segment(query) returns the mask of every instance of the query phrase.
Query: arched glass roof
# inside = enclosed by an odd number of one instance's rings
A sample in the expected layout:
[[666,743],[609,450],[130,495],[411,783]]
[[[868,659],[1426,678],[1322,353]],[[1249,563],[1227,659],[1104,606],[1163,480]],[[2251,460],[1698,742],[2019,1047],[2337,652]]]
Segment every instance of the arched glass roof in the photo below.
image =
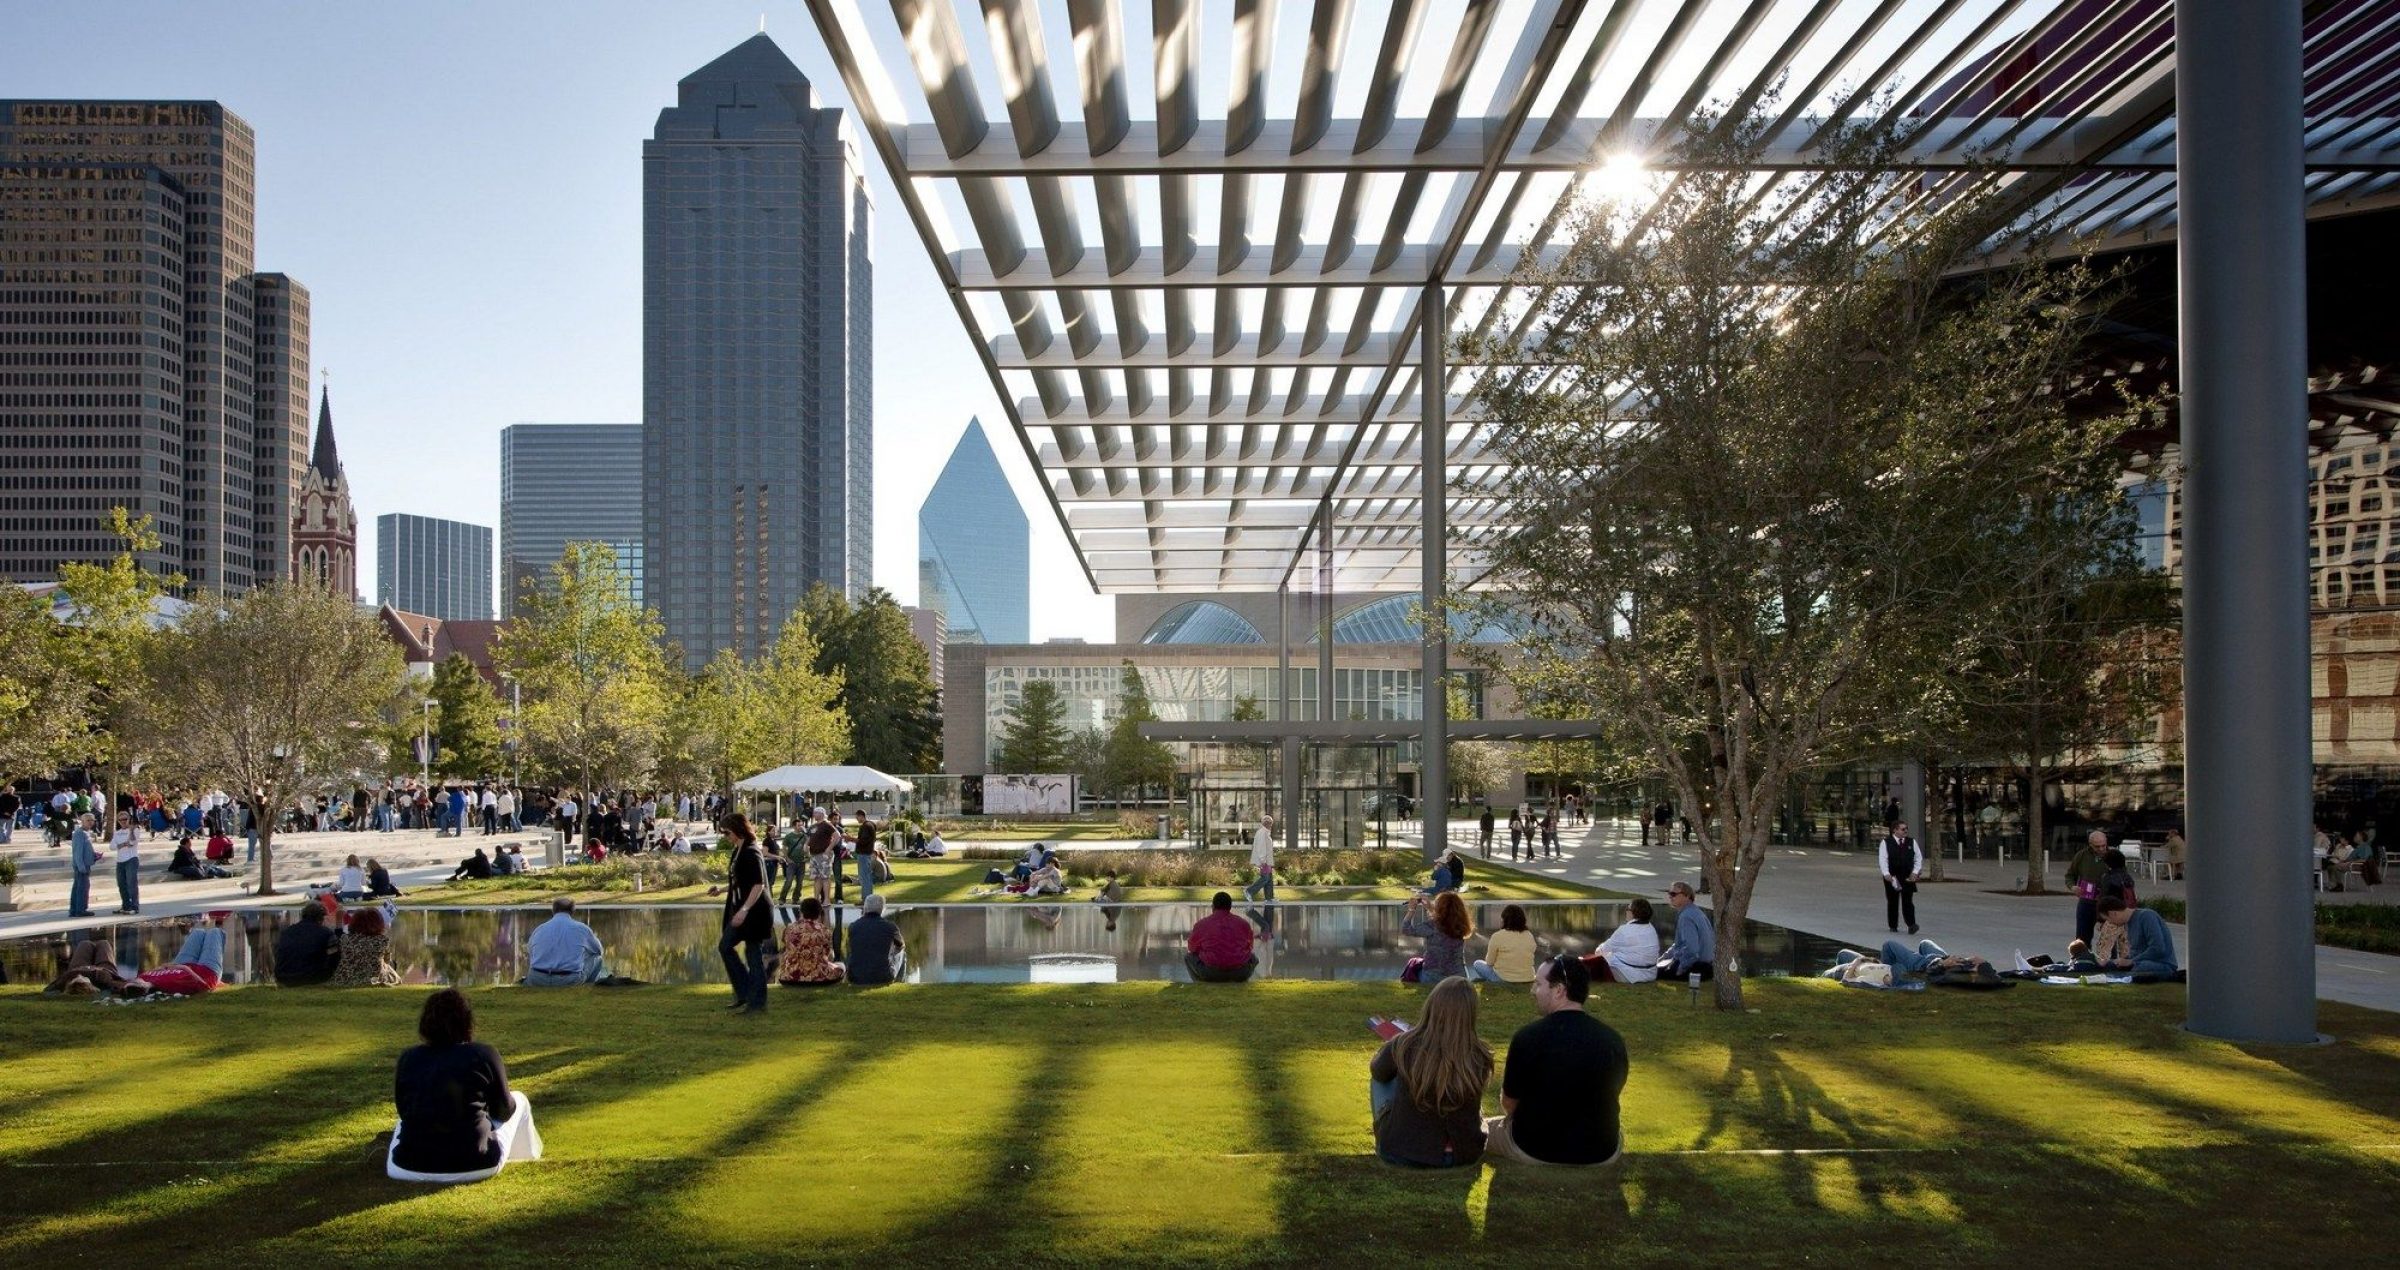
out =
[[1214,601],[1198,600],[1179,605],[1161,617],[1142,637],[1142,644],[1261,644],[1266,642],[1262,634],[1253,624],[1231,609]]
[[[1416,596],[1393,595],[1365,603],[1335,618],[1333,628],[1335,644],[1412,644],[1421,642],[1422,631],[1411,610],[1419,603]],[[1478,626],[1462,614],[1451,614],[1451,639],[1453,643],[1503,643],[1514,639],[1513,633],[1497,621]]]

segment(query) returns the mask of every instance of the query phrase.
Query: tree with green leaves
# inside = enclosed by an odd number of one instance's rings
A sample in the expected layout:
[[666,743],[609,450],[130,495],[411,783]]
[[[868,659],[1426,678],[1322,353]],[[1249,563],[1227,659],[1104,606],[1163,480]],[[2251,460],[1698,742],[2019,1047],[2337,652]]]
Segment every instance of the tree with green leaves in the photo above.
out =
[[501,772],[503,765],[500,722],[502,705],[497,695],[466,656],[454,653],[436,666],[426,694],[434,703],[434,774],[463,779],[484,779]]
[[181,573],[156,571],[144,561],[164,561],[160,537],[150,516],[132,517],[123,506],[111,507],[106,531],[121,544],[118,553],[106,563],[66,562],[59,569],[60,588],[70,602],[73,637],[68,644],[71,667],[89,687],[91,696],[81,756],[106,765],[129,766],[138,755],[126,751],[130,731],[124,727],[132,697],[143,683],[145,654],[158,637],[157,602],[185,586]]
[[544,586],[526,589],[516,617],[501,628],[496,659],[501,671],[516,680],[522,701],[520,742],[533,769],[575,786],[584,821],[588,819],[594,790],[640,781],[652,769],[674,682],[663,649],[663,629],[655,613],[631,602],[614,550],[597,542],[569,543]]
[[202,594],[177,627],[162,633],[144,648],[142,685],[129,707],[131,726],[158,771],[201,787],[217,785],[244,797],[260,830],[258,895],[275,894],[273,840],[276,820],[302,790],[358,775],[378,763],[376,717],[401,690],[406,668],[374,618],[360,613],[353,599],[311,581],[270,583],[231,600]]
[[709,719],[711,742],[704,746],[704,767],[714,774],[719,788],[729,788],[737,779],[784,765],[822,765],[842,762],[852,749],[850,720],[842,706],[843,675],[821,669],[821,653],[804,606],[785,621],[774,646],[758,661],[746,664],[730,650],[721,650],[700,675],[701,713]]
[[913,635],[904,612],[889,593],[875,587],[855,606],[829,585],[812,585],[799,610],[817,641],[819,671],[841,676],[841,703],[851,723],[848,762],[891,772],[932,771],[940,764],[940,722],[929,657]]
[[1025,680],[1004,724],[995,762],[1001,773],[1023,775],[1055,773],[1065,770],[1068,736],[1065,720],[1066,708],[1055,683],[1044,677]]
[[1157,787],[1171,792],[1176,768],[1173,752],[1164,744],[1141,736],[1140,725],[1158,720],[1137,666],[1129,658],[1122,663],[1119,700],[1116,715],[1109,728],[1106,767],[1109,787],[1120,795],[1130,790],[1137,802],[1145,798],[1150,788]]
[[18,586],[0,587],[0,785],[23,776],[48,773],[80,761],[88,750],[92,687],[78,671],[73,630],[52,619],[49,604]]
[[1975,170],[1944,176],[1941,197],[1922,196],[1926,174],[1899,161],[1899,138],[1881,124],[1826,128],[1812,144],[1823,170],[1761,188],[1754,180],[1776,110],[1771,103],[1738,118],[1693,120],[1676,147],[1674,176],[1641,202],[1586,205],[1566,220],[1565,252],[1522,277],[1535,301],[1523,324],[1463,345],[1464,358],[1489,363],[1474,396],[1490,418],[1489,469],[1511,473],[1503,484],[1464,478],[1512,533],[1477,539],[1489,562],[1479,582],[1520,598],[1539,692],[1576,704],[1584,717],[1621,719],[1694,819],[1701,857],[1717,898],[1716,1003],[1741,1009],[1743,931],[1781,798],[1795,778],[1862,754],[1948,665],[1944,643],[1996,578],[1962,567],[1981,505],[2020,508],[2088,456],[2111,449],[2125,422],[2104,412],[2068,410],[2069,373],[2105,297],[2089,266],[1987,268],[1982,254],[2006,215]]
[[1998,759],[2026,791],[2029,852],[2024,884],[2027,894],[2044,891],[2045,785],[2057,768],[2154,741],[2159,712],[2181,695],[2176,593],[2167,575],[2145,568],[2135,549],[2136,520],[2122,490],[2117,456],[2100,453],[2059,471],[2050,486],[1977,518],[1982,528],[1962,565],[1981,586],[1970,591],[1959,609],[1949,673],[1932,682],[1914,739],[1928,748]]

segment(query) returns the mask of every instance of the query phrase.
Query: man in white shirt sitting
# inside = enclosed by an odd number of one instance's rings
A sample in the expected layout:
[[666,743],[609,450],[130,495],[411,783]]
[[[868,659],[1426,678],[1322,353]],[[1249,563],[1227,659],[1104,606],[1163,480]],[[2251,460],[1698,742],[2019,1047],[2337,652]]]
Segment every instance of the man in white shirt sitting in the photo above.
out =
[[524,981],[527,986],[572,986],[597,983],[606,977],[602,945],[591,928],[574,917],[574,900],[561,896],[553,901],[553,917],[535,929],[526,944],[529,969]]

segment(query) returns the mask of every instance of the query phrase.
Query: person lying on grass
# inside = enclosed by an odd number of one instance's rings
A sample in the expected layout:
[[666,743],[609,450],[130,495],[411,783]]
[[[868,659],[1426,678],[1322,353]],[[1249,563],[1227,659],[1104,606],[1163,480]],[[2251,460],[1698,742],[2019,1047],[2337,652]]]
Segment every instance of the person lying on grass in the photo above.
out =
[[174,958],[169,964],[143,973],[118,989],[120,996],[135,998],[157,994],[176,996],[195,996],[216,990],[221,980],[226,936],[219,923],[221,914],[212,912],[190,930]]
[[1452,977],[1437,983],[1426,1000],[1417,1027],[1390,1038],[1376,1053],[1369,1064],[1371,1113],[1377,1156],[1387,1163],[1403,1167],[1444,1168],[1476,1164],[1484,1154],[1486,1135],[1480,1107],[1493,1067],[1492,1049],[1477,1036],[1478,997],[1467,979]]

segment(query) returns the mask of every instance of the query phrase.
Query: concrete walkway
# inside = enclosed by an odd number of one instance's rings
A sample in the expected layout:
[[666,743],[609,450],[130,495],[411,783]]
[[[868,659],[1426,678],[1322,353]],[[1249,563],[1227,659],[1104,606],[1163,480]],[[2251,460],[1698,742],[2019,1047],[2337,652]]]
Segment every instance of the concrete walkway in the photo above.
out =
[[[1945,861],[1946,882],[1921,884],[1916,906],[1922,933],[1953,952],[1980,955],[2006,968],[2017,951],[2061,957],[2074,933],[2074,898],[2065,891],[2063,860],[2052,865],[2047,874],[2053,896],[2029,898],[1993,893],[2022,885],[2026,867],[2022,859],[2002,864],[1993,860]],[[1872,950],[1891,935],[1884,926],[1884,903],[1874,853],[1790,847],[1774,849],[1758,882],[1751,917]],[[1664,890],[1676,879],[1698,884],[1697,852],[1679,843],[1671,850],[1642,844],[1638,821],[1597,821],[1590,829],[1561,832],[1563,859],[1520,863],[1531,872],[1650,897],[1664,910]],[[2319,998],[2400,1011],[2400,957],[2323,947],[2317,949],[2317,989]],[[2400,902],[2400,883],[2324,896],[2329,901]],[[2182,898],[2182,883],[2136,882],[2140,895]],[[1472,825],[1452,836],[1457,848],[1471,859],[1477,855]],[[2188,959],[2188,932],[2180,925],[2171,928],[2180,954]],[[1496,844],[1496,859],[1506,862],[1507,846],[1504,833]]]
[[482,846],[488,854],[501,843],[515,841],[529,857],[539,860],[548,837],[546,830],[484,836],[474,830],[459,839],[424,830],[280,834],[273,843],[277,896],[256,897],[257,868],[239,866],[245,844],[237,838],[234,877],[199,881],[161,878],[175,848],[165,835],[142,842],[140,895],[143,909],[138,919],[113,913],[118,904],[112,854],[102,842],[103,859],[92,876],[91,918],[70,919],[66,915],[71,878],[68,846],[47,847],[39,830],[19,830],[1,852],[18,860],[23,893],[19,911],[0,913],[0,939],[42,935],[219,910],[297,905],[309,882],[334,882],[348,854],[377,858],[403,891],[433,884],[454,870],[458,861]]

